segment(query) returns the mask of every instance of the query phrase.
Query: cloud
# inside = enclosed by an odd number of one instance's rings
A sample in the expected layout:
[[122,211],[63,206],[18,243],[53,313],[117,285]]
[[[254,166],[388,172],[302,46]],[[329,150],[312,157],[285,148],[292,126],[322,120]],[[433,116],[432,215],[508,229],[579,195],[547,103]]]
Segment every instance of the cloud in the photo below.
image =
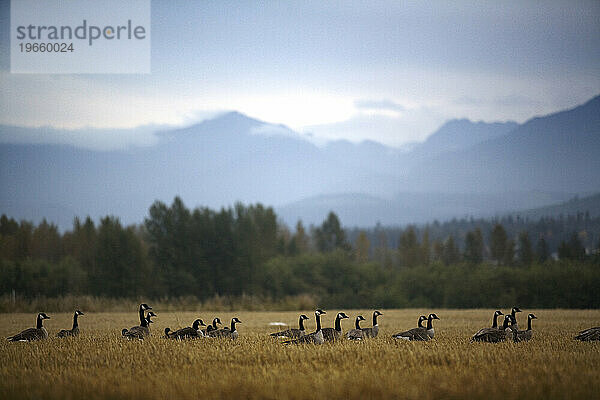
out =
[[390,100],[357,100],[354,104],[358,109],[371,110],[378,110],[398,112],[404,111],[405,109],[403,106]]

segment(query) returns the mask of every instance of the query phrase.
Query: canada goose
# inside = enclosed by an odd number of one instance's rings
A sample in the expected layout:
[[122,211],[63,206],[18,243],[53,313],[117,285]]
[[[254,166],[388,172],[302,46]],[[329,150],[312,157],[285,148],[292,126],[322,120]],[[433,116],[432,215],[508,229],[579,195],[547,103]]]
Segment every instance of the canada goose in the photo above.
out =
[[523,312],[517,307],[513,307],[511,311],[512,323],[513,324],[509,327],[513,330],[516,331],[518,330],[518,326],[516,318],[516,313],[519,312]]
[[355,329],[349,330],[346,334],[346,338],[350,340],[363,340],[364,336],[364,332],[361,328],[360,326],[360,322],[365,320],[365,318],[361,315],[360,315],[356,317],[355,324]]
[[204,337],[204,335],[200,329],[200,326],[207,326],[201,319],[196,319],[193,323],[191,327],[185,327],[173,332],[170,332],[170,328],[165,328],[165,337],[173,339],[180,339],[195,338]]
[[496,328],[485,328],[481,330],[475,335],[470,339],[473,341],[491,342],[493,343],[505,341],[507,333],[507,329],[509,328],[509,324],[511,320],[511,314],[505,315],[503,324],[500,329]]
[[203,332],[204,336],[208,336],[208,333],[211,331],[215,331],[219,329],[218,326],[218,325],[222,325],[222,324],[221,320],[217,317],[213,319],[212,324],[207,326],[206,328],[202,330],[202,334]]
[[309,334],[306,334],[297,339],[285,341],[283,344],[303,344],[305,343],[320,344],[324,343],[324,338],[321,325],[321,320],[320,316],[326,314],[325,310],[319,309],[315,310],[316,327],[316,331]]
[[[129,330],[125,329],[122,330],[122,335],[130,339],[135,338],[142,339],[146,336],[150,336],[149,324],[148,320],[144,315],[144,311],[153,309],[145,303],[141,303],[139,307],[139,311],[140,325],[130,328]],[[157,315],[152,312],[153,316]]]
[[532,319],[537,319],[537,318],[533,313],[528,314],[527,330],[519,331],[515,331],[514,334],[513,339],[515,342],[528,341],[532,338]]
[[372,319],[373,319],[373,327],[363,328],[362,329],[366,338],[373,338],[377,337],[379,328],[378,326],[377,317],[383,315],[382,313],[376,310],[377,311],[374,311]]
[[596,341],[600,340],[600,325],[599,327],[595,327],[587,329],[580,331],[578,335],[574,337],[575,340],[586,341]]
[[476,341],[481,341],[477,338],[481,335],[485,334],[485,332],[489,329],[498,329],[498,325],[497,321],[498,317],[499,316],[504,314],[499,310],[498,310],[494,312],[493,319],[492,327],[490,328],[483,328],[473,335],[471,340]]
[[337,340],[341,338],[342,336],[341,320],[349,318],[344,312],[339,312],[336,316],[334,328],[326,328],[322,329],[322,333],[325,341],[332,342]]
[[427,328],[422,325],[424,321],[426,321],[429,319],[425,316],[421,315],[418,320],[418,327],[402,332],[393,335],[392,337],[396,339],[400,339],[412,341],[426,341],[430,339],[429,335],[427,333]]
[[209,336],[214,337],[222,337],[226,338],[237,339],[239,335],[237,331],[236,324],[238,323],[242,323],[237,317],[233,317],[231,321],[231,328],[225,328],[217,330],[213,330],[209,332]]
[[301,314],[299,318],[299,328],[297,329],[293,328],[278,332],[272,333],[269,335],[275,337],[279,337],[298,338],[305,335],[304,321],[309,319],[305,314]]
[[71,330],[66,330],[64,329],[58,332],[57,337],[59,337],[78,336],[79,334],[78,317],[79,315],[83,315],[85,314],[78,310],[76,310],[74,314],[73,321],[73,325]]
[[21,342],[28,341],[40,340],[48,338],[48,334],[47,330],[43,326],[43,320],[51,318],[43,312],[37,315],[36,328],[29,328],[13,336],[7,338],[7,340],[12,342],[23,341]]

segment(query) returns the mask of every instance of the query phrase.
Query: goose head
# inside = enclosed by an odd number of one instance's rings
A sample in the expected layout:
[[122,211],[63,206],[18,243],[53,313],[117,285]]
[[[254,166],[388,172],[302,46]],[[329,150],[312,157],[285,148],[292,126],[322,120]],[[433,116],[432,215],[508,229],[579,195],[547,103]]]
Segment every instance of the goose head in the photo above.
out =
[[217,325],[222,325],[222,323],[219,317],[217,317],[213,319],[213,327]]
[[428,319],[432,320],[436,319],[434,320],[440,320],[440,319],[435,313],[431,313],[431,315],[430,313]]
[[242,323],[242,321],[240,321],[237,317],[233,317],[235,318],[232,318],[232,322],[238,323]]
[[529,315],[528,313],[528,319],[537,319],[537,318],[534,314],[530,313]]
[[361,315],[360,315],[356,317],[356,321],[358,322],[359,321],[365,321],[365,318]]
[[418,320],[418,326],[422,326],[422,323],[426,321],[427,321],[428,318],[426,316],[422,315],[421,315]]
[[522,312],[522,310],[521,309],[517,307],[513,307],[511,311],[512,314],[514,314],[518,312]]
[[144,311],[150,310],[153,308],[151,307],[145,303],[143,303],[140,305],[140,309]]
[[345,319],[350,318],[343,312],[339,312],[336,317],[338,319]]
[[75,313],[76,315],[81,316],[79,315],[84,315],[84,313],[79,310],[76,310]]
[[322,315],[326,314],[326,312],[325,311],[321,309],[317,309],[315,312],[315,314],[319,316]]
[[152,311],[151,311],[147,314],[146,319],[148,322],[149,323],[153,323],[155,322],[151,321],[151,317],[156,317],[157,315]]
[[375,316],[381,316],[384,314],[380,312],[381,311],[375,310],[373,314]]
[[42,312],[38,314],[38,319],[51,319],[49,318],[51,317],[46,314]]
[[308,320],[310,318],[304,314],[303,313],[300,317],[300,319],[304,320]]
[[128,329],[124,329],[126,328],[122,329],[121,334],[122,332],[122,336],[124,336],[128,333]]
[[501,315],[505,315],[499,310],[497,310],[496,312],[495,310],[494,316],[497,317]]

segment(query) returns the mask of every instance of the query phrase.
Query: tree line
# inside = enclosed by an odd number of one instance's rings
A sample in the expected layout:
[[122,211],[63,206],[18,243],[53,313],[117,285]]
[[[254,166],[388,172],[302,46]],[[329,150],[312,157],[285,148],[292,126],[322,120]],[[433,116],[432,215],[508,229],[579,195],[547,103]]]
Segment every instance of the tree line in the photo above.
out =
[[453,221],[417,227],[345,230],[333,211],[320,225],[305,227],[300,220],[292,230],[280,222],[271,206],[239,204],[218,210],[203,208],[189,209],[177,196],[170,205],[157,201],[151,206],[143,225],[123,226],[117,217],[107,216],[97,221],[75,219],[72,230],[61,233],[55,225],[44,220],[37,225],[27,221],[17,221],[5,215],[0,216],[0,294],[14,294],[26,298],[41,296],[88,295],[112,298],[169,298],[193,296],[201,300],[219,296],[255,296],[272,299],[309,294],[328,307],[495,307],[501,305],[526,304],[530,307],[600,307],[600,296],[594,288],[599,287],[600,245],[590,246],[590,238],[599,237],[600,219],[588,217],[564,219],[574,228],[571,232],[555,229],[556,221],[546,219],[544,234],[539,234],[539,221],[519,222],[521,228],[530,227],[515,234],[514,223],[504,220]]

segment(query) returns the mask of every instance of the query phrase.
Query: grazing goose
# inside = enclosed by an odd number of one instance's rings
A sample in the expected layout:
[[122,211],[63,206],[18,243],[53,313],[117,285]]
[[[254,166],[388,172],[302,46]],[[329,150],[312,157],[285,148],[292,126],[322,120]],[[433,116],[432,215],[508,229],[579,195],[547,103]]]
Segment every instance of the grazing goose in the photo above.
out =
[[374,311],[372,319],[373,319],[373,326],[371,327],[366,328],[362,328],[365,337],[369,338],[373,338],[377,337],[379,328],[378,326],[377,317],[383,315],[382,313],[376,310],[377,311]]
[[334,328],[326,328],[322,329],[322,333],[325,341],[332,342],[342,338],[341,320],[349,318],[344,312],[339,312],[336,316]]
[[293,328],[278,332],[272,333],[269,335],[275,337],[279,337],[298,338],[305,335],[304,321],[309,319],[305,314],[301,314],[299,318],[299,328],[297,329]]
[[421,315],[418,320],[418,327],[402,332],[393,335],[392,338],[413,341],[426,341],[430,339],[429,335],[427,333],[427,328],[422,325],[424,321],[429,319],[425,316]]
[[347,332],[346,337],[347,339],[352,340],[363,340],[364,336],[364,333],[360,326],[360,322],[365,320],[365,318],[361,315],[360,315],[356,317],[355,324],[355,329],[353,329]]
[[51,318],[43,312],[37,315],[36,328],[29,328],[13,336],[7,338],[8,341],[14,342],[21,341],[21,342],[28,341],[40,340],[48,338],[48,334],[47,330],[43,326],[43,320]]
[[239,335],[237,331],[236,324],[238,323],[242,323],[237,317],[233,317],[231,321],[231,328],[225,328],[217,330],[213,330],[209,331],[209,336],[213,337],[237,339]]
[[499,310],[498,310],[494,312],[493,318],[493,322],[491,328],[483,328],[473,335],[471,340],[474,341],[481,341],[477,338],[486,333],[488,329],[498,329],[498,325],[497,320],[499,315],[505,315]]
[[320,309],[315,310],[316,328],[315,332],[308,334],[306,334],[300,338],[283,342],[283,344],[302,344],[307,343],[316,344],[320,344],[324,343],[324,338],[321,325],[321,315],[327,314],[324,310]]
[[170,328],[165,328],[165,335],[167,338],[176,339],[180,340],[181,339],[195,338],[204,337],[204,335],[200,329],[200,326],[207,326],[201,319],[196,319],[193,323],[191,327],[185,327],[173,332],[170,332]]
[[481,330],[475,335],[471,339],[471,341],[489,342],[494,343],[505,341],[507,333],[507,329],[509,329],[509,324],[511,320],[511,314],[505,315],[503,324],[500,329],[496,328],[485,328]]
[[[122,336],[126,337],[130,339],[135,338],[142,339],[146,336],[150,336],[149,324],[148,319],[144,315],[144,311],[153,309],[145,303],[141,303],[139,307],[139,311],[140,325],[132,327],[129,330],[125,329],[121,330]],[[153,316],[156,315],[152,312]]]
[[203,329],[202,332],[205,335],[203,336],[208,336],[208,334],[210,331],[214,331],[219,330],[218,325],[222,325],[222,324],[221,320],[217,317],[213,319],[212,324],[207,326],[207,328]]
[[532,337],[533,332],[532,329],[532,319],[537,319],[537,318],[533,313],[528,314],[527,330],[519,331],[514,331],[513,338],[514,342],[529,341]]
[[580,331],[578,335],[574,337],[575,340],[584,341],[599,341],[600,339],[600,325],[599,327],[595,327]]
[[83,315],[85,314],[78,310],[76,310],[74,314],[73,321],[73,325],[71,330],[66,330],[64,329],[58,332],[57,337],[61,337],[77,336],[79,335],[78,316]]

